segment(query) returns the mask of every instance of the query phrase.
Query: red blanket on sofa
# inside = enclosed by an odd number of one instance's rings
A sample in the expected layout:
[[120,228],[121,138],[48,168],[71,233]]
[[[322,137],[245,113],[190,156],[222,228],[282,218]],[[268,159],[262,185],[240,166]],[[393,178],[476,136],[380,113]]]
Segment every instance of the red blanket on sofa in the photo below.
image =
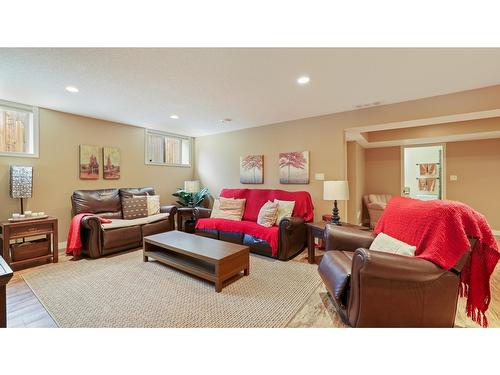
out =
[[[71,254],[74,256],[79,256],[82,250],[81,231],[81,220],[86,216],[94,216],[90,213],[82,213],[74,216],[71,221],[67,239],[66,254]],[[111,223],[112,220],[98,217],[101,223]]]
[[389,202],[375,229],[376,234],[381,232],[417,247],[416,256],[430,261],[446,269],[451,269],[471,246],[468,237],[476,238],[476,244],[472,250],[470,259],[461,272],[461,295],[467,297],[467,316],[477,323],[486,327],[488,323],[485,313],[488,308],[490,300],[490,277],[500,257],[500,252],[495,238],[484,216],[466,205],[458,202],[436,200],[432,201],[424,201],[400,197],[392,197]]

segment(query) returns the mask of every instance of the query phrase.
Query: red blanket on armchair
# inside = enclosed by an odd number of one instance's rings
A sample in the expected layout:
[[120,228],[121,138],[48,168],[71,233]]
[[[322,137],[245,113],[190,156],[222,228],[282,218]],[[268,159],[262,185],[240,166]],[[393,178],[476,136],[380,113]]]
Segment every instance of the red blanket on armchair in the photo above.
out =
[[461,272],[461,295],[467,297],[467,316],[482,326],[487,327],[488,323],[485,313],[488,308],[490,300],[490,277],[500,257],[500,252],[495,238],[484,216],[466,205],[458,202],[437,200],[429,201],[424,201],[400,197],[392,197],[389,202],[375,229],[376,234],[381,232],[417,247],[416,256],[430,261],[446,269],[451,269],[470,247],[469,237],[476,238],[476,244],[472,250],[470,259]]
[[[81,233],[81,220],[86,216],[94,216],[90,213],[82,213],[74,216],[71,221],[67,239],[66,254],[71,254],[74,256],[80,256],[82,248]],[[101,223],[111,223],[112,220],[98,217]]]

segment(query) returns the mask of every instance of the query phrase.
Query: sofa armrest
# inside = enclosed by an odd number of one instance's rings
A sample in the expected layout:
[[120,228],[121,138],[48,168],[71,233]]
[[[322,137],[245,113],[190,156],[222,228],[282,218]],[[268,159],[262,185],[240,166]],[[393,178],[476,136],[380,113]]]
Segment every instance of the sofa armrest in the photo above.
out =
[[360,248],[354,252],[352,264],[352,276],[362,274],[362,278],[384,279],[397,281],[418,282],[427,282],[436,280],[448,271],[427,260],[416,257],[405,256]]
[[279,244],[278,259],[283,260],[287,260],[289,259],[304,249],[306,242],[306,228],[304,219],[300,217],[284,217],[279,223]]
[[97,258],[101,256],[101,239],[103,230],[99,218],[96,216],[84,216],[81,221],[81,235],[83,250],[89,256],[92,258]]
[[197,220],[203,218],[210,218],[210,217],[212,210],[208,208],[199,207],[195,207],[193,211],[193,213],[195,220]]
[[331,224],[327,224],[324,231],[325,251],[330,250],[354,251],[359,248],[369,248],[376,236],[369,230],[365,230],[349,227],[339,226]]
[[174,205],[164,205],[160,207],[160,213],[168,213],[171,215],[169,216],[174,216],[177,212],[177,207]]

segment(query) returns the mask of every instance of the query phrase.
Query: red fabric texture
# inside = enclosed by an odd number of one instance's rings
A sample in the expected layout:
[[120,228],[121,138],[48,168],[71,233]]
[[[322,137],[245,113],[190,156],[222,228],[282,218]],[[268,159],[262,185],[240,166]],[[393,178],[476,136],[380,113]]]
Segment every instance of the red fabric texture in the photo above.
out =
[[277,226],[269,227],[264,227],[252,221],[240,221],[215,218],[202,218],[197,221],[196,226],[197,229],[203,229],[218,230],[230,232],[244,233],[266,241],[268,242],[272,249],[272,256],[277,256],[278,248],[278,232],[279,230]]
[[[86,216],[94,216],[94,214],[88,213],[81,213],[74,216],[71,221],[69,230],[67,240],[66,254],[71,254],[74,256],[79,256],[82,250],[81,231],[81,220]],[[98,217],[101,223],[111,223],[112,221],[111,219],[107,219],[100,217]]]
[[246,199],[245,209],[244,213],[243,220],[256,222],[261,208],[267,201],[274,201],[274,199],[289,201],[295,201],[295,204],[292,216],[302,218],[307,222],[313,221],[314,217],[314,207],[310,193],[303,191],[294,191],[296,192],[272,189],[223,189],[220,194],[221,197],[227,198]]
[[500,252],[495,238],[484,216],[463,203],[437,200],[425,201],[401,197],[391,197],[374,231],[376,235],[381,232],[417,247],[416,256],[432,262],[445,269],[451,269],[470,248],[469,237],[475,238],[476,242],[471,254],[469,261],[464,267],[461,273],[460,295],[467,298],[466,310],[467,316],[480,325],[487,327],[488,323],[485,313],[489,306],[490,298],[490,277],[500,257]]

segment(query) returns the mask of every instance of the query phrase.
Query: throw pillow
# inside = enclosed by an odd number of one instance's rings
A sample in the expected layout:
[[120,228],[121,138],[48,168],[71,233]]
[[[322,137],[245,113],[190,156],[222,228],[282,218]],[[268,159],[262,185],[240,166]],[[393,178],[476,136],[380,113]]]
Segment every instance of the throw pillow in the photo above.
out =
[[378,251],[407,256],[415,256],[416,247],[403,242],[397,239],[383,233],[379,233],[374,240],[371,245],[369,249],[371,250]]
[[241,221],[243,216],[246,199],[242,199],[226,198],[221,197],[216,199],[211,213],[211,218],[222,218],[224,219]]
[[295,205],[295,201],[285,201],[274,199],[274,203],[278,203],[278,209],[276,222],[277,226],[283,218],[292,216],[293,210]]
[[160,196],[158,195],[145,195],[147,196],[141,195],[134,195],[133,198],[141,198],[146,197],[147,199],[147,204],[148,216],[154,215],[160,213]]
[[148,215],[147,202],[147,196],[133,198],[126,198],[122,199],[123,219],[127,220],[145,217],[149,216]]
[[274,225],[276,223],[276,219],[278,214],[278,204],[279,203],[275,202],[267,201],[261,208],[258,215],[257,223],[262,226],[266,227],[270,227]]

